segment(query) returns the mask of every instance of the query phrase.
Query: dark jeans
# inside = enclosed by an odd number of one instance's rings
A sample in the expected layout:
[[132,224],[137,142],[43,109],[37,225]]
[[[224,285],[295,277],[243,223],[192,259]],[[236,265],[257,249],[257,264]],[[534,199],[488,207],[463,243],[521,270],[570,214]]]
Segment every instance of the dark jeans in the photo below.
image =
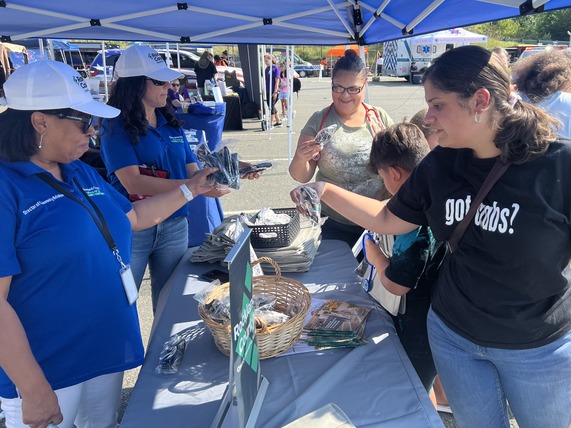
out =
[[277,110],[275,107],[276,102],[277,104],[278,99],[277,94],[275,101],[273,98],[272,93],[266,93],[267,101],[268,106],[272,115],[275,114],[277,114]]

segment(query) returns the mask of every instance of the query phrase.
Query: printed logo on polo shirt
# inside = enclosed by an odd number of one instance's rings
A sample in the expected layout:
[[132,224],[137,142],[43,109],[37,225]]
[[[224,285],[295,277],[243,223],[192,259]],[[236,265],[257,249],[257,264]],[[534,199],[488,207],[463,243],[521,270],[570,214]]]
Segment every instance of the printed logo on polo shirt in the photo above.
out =
[[[520,205],[516,203],[512,203],[510,207],[500,207],[496,200],[490,205],[480,204],[474,217],[474,224],[483,230],[491,232],[506,233],[512,234],[515,232],[514,225],[514,221],[520,209]],[[445,207],[445,224],[449,226],[462,220],[469,211],[472,202],[472,198],[469,194],[465,199],[447,199]]]
[[175,144],[185,143],[184,138],[181,136],[176,136],[171,135],[169,138],[171,143],[177,143]]
[[104,195],[104,194],[98,186],[94,186],[92,187],[83,189],[89,197],[97,196],[101,196]]
[[34,211],[37,208],[41,206],[55,201],[60,198],[64,197],[64,195],[60,193],[52,196],[42,201],[37,201],[37,202],[26,209],[25,209],[21,212],[25,215],[27,215]]

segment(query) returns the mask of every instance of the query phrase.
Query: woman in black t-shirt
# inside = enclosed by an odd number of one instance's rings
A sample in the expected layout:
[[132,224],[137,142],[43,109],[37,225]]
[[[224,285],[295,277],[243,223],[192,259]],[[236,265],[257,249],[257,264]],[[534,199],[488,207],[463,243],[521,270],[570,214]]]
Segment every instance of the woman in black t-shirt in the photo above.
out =
[[[399,235],[428,224],[438,240],[445,241],[467,213],[473,200],[496,161],[511,165],[483,199],[456,250],[447,256],[441,267],[428,317],[429,340],[436,366],[456,419],[461,427],[509,427],[508,402],[520,427],[568,427],[571,419],[571,271],[568,266],[571,255],[571,175],[567,172],[571,161],[570,140],[556,140],[557,122],[541,109],[520,100],[510,92],[510,78],[506,65],[484,48],[466,45],[443,53],[424,74],[423,80],[428,110],[425,121],[438,135],[439,146],[430,152],[389,202],[378,202],[325,183],[312,184],[328,205],[362,226],[378,233]],[[299,201],[298,189],[292,191],[292,200]]]

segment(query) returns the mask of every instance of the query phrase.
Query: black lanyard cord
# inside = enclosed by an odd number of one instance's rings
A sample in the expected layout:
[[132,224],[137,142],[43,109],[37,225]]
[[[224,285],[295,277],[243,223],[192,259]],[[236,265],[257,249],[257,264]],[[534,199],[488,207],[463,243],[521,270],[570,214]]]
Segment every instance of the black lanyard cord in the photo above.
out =
[[[97,215],[97,217],[93,212],[86,204],[70,192],[58,181],[48,173],[40,173],[36,175],[48,185],[80,205],[88,211],[104,238],[108,246],[116,257],[118,256],[118,248],[112,236],[107,223],[100,209],[91,199],[86,193],[82,187],[78,182],[76,178],[73,178],[73,181],[90,204]],[[122,265],[123,264],[119,255],[118,259]]]

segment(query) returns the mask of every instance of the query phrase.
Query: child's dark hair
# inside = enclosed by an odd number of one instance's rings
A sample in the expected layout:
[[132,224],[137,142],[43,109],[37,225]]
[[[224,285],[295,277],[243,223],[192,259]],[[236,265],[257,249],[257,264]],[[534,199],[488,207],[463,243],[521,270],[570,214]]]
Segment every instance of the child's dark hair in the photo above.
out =
[[397,167],[405,170],[410,173],[430,151],[428,144],[423,133],[418,126],[411,123],[397,123],[377,133],[373,140],[368,167],[370,172],[377,174],[379,169],[386,169],[390,167]]
[[338,72],[345,71],[363,75],[363,77],[366,77],[367,71],[365,64],[361,58],[357,54],[354,50],[349,49],[345,51],[344,56],[340,58],[335,64],[332,71],[332,78],[333,80]]

